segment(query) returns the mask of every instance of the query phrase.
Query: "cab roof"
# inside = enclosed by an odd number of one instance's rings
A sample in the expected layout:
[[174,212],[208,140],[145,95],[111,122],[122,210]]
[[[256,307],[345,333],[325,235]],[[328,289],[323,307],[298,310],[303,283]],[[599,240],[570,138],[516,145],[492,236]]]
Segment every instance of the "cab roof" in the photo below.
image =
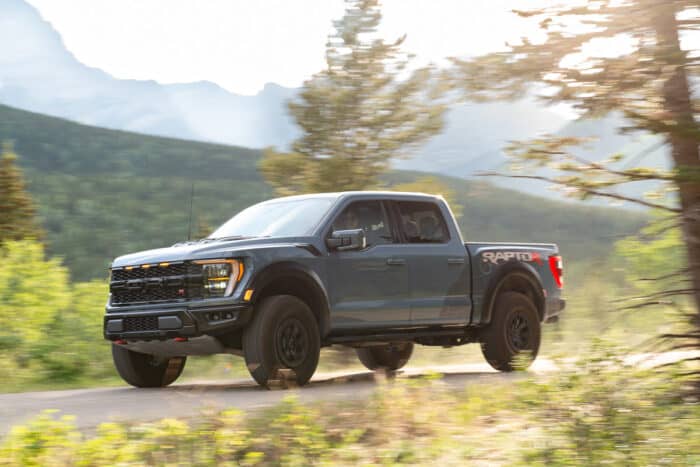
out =
[[419,200],[435,200],[442,199],[443,196],[416,192],[380,191],[346,191],[342,192],[318,193],[310,194],[296,195],[276,198],[266,201],[271,202],[282,200],[297,200],[321,198],[334,199],[347,198],[370,199],[396,199]]

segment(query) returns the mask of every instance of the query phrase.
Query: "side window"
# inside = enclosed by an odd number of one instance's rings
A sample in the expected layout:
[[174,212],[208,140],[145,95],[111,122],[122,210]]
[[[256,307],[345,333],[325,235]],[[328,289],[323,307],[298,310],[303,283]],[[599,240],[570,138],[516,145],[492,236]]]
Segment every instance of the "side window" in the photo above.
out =
[[334,221],[332,225],[333,230],[340,230],[363,229],[366,237],[368,247],[375,245],[393,243],[393,238],[388,220],[386,214],[379,201],[359,201],[352,203],[343,210]]
[[449,234],[442,214],[439,208],[436,204],[428,202],[414,202],[400,201],[397,202],[401,224],[408,243],[446,243],[449,239]]

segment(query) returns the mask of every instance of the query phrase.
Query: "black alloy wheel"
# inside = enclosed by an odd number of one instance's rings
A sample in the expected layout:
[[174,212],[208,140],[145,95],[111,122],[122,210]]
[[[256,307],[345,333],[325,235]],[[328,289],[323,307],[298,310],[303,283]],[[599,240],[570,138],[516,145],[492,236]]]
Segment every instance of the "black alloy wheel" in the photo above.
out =
[[482,353],[489,364],[497,370],[506,372],[526,369],[535,359],[539,351],[541,336],[541,325],[538,312],[532,300],[526,295],[516,292],[509,291],[501,294],[497,297],[491,322],[482,332],[481,345]]
[[271,381],[293,382],[300,386],[307,383],[316,370],[320,353],[320,334],[316,318],[307,304],[295,296],[287,295],[275,295],[263,299],[256,305],[253,318],[245,330],[243,336],[243,352],[247,367],[251,375],[258,384],[267,388]]
[[302,364],[307,357],[309,352],[309,339],[308,332],[301,322],[297,318],[290,317],[281,322],[278,327],[276,333],[275,340],[278,358],[283,365],[288,368],[295,368]]

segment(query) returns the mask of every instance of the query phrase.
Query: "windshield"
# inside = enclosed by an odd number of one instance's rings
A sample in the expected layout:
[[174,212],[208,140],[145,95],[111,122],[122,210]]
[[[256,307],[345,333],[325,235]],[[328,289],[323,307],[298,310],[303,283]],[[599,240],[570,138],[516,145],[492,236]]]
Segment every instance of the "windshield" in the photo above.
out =
[[274,237],[301,236],[309,234],[318,224],[336,198],[306,198],[308,199],[285,200],[266,202],[254,205],[242,211],[225,223],[210,235],[210,239],[239,236],[246,237]]

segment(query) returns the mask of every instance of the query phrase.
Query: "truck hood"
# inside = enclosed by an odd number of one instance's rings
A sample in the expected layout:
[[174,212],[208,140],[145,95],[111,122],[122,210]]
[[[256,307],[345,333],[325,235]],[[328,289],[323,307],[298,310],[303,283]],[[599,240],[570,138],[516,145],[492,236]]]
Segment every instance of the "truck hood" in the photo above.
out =
[[221,240],[186,242],[176,244],[170,247],[147,250],[118,257],[112,262],[112,267],[132,266],[162,262],[170,262],[201,259],[224,258],[233,256],[238,252],[254,249],[294,246],[300,243],[310,244],[313,239],[306,237],[269,238],[249,238],[234,240]]

